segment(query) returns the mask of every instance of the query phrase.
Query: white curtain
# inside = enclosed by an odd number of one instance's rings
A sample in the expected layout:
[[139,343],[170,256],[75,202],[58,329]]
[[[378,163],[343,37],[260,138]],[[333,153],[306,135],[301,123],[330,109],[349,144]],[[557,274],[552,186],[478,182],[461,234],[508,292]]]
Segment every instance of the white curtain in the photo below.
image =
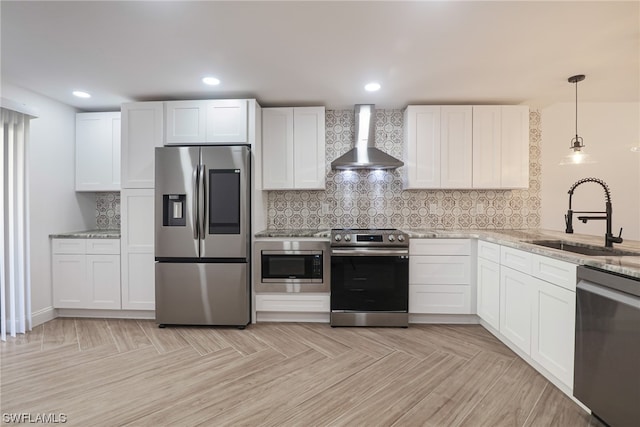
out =
[[15,337],[17,333],[24,333],[31,328],[31,300],[29,266],[28,193],[27,154],[30,116],[1,107],[2,131],[2,150],[0,154],[0,163],[2,167],[2,175],[0,183],[0,198],[2,202],[2,209],[0,213],[0,235],[3,243],[0,249],[0,257],[3,261],[0,265],[0,305],[1,339],[5,342],[7,333]]

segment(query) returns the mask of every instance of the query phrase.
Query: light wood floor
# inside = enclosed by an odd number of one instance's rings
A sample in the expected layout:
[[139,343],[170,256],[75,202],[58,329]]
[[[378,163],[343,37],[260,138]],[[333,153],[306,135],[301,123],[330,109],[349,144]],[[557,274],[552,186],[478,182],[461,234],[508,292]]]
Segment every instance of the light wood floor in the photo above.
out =
[[35,328],[32,332],[1,344],[1,413],[64,414],[69,426],[326,426],[583,426],[598,425],[595,420],[480,326],[413,325],[409,328],[332,328],[326,324],[264,323],[249,326],[246,330],[219,328],[176,327],[160,329],[151,321],[58,318]]

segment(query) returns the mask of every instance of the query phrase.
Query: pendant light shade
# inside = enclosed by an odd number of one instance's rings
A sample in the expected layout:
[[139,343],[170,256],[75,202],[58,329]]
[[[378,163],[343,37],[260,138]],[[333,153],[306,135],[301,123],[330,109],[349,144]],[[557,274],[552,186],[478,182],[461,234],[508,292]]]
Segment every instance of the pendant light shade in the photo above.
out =
[[582,138],[578,134],[578,106],[577,87],[577,83],[585,79],[585,75],[576,75],[568,78],[568,82],[575,84],[576,101],[575,104],[576,111],[575,118],[576,116],[575,125],[575,137],[572,138],[570,148],[571,152],[562,158],[560,165],[573,165],[595,163],[595,162],[585,150],[585,145]]

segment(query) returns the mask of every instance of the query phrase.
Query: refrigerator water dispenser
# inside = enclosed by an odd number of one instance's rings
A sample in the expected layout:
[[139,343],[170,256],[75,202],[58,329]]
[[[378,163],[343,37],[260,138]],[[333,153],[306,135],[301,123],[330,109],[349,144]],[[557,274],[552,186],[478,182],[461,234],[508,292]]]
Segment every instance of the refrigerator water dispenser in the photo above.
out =
[[186,194],[163,194],[163,226],[186,226],[186,219],[184,213]]

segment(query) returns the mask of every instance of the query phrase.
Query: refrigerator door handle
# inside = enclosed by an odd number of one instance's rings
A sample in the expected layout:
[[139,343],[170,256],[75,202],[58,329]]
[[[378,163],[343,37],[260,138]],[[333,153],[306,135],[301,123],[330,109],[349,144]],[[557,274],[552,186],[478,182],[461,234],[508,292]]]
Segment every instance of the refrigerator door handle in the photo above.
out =
[[200,239],[204,240],[206,236],[207,209],[207,194],[206,171],[206,165],[200,165],[200,173],[199,171],[200,179],[200,192],[202,199],[201,206],[201,210],[200,214],[202,223],[201,226]]
[[193,206],[193,220],[194,228],[193,226],[194,235],[194,239],[197,240],[200,238],[199,225],[199,189],[200,171],[197,165],[193,172],[193,185],[194,189]]

